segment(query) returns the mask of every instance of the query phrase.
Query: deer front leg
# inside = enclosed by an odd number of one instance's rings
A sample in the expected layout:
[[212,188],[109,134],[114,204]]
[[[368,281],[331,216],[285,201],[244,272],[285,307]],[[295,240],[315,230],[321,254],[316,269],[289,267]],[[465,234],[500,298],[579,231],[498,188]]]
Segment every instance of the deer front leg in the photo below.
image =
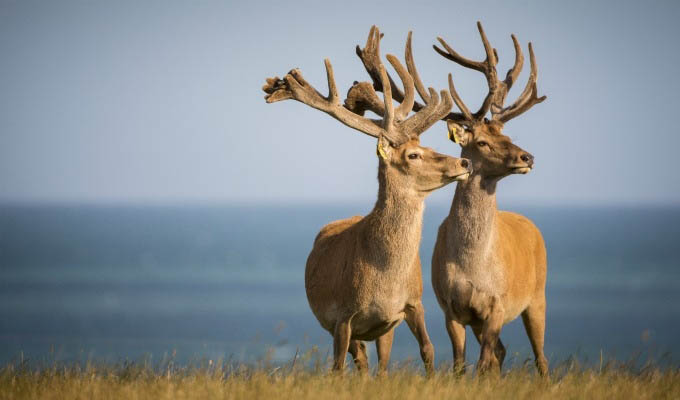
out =
[[502,351],[498,356],[496,354],[499,344],[499,337],[502,326],[504,311],[498,296],[492,296],[486,308],[482,313],[484,317],[482,325],[476,328],[475,333],[480,343],[480,358],[477,365],[477,374],[484,374],[494,367],[500,372],[501,363],[505,355],[505,349],[500,344]]
[[453,349],[454,371],[456,374],[463,375],[465,372],[465,345],[466,335],[465,326],[454,319],[449,315],[445,315],[445,325],[451,341]]
[[405,313],[405,319],[410,329],[418,341],[420,349],[421,357],[424,363],[425,369],[428,376],[432,374],[434,370],[434,348],[430,340],[426,327],[424,317],[424,308],[420,302],[413,306],[407,306]]
[[394,335],[394,327],[390,331],[379,337],[376,341],[376,345],[378,356],[378,375],[383,376],[387,374],[387,368],[389,363]]
[[357,340],[351,340],[349,347],[349,352],[352,356],[355,365],[358,371],[364,373],[368,372],[368,360],[366,352],[366,346],[363,341]]
[[334,331],[334,340],[333,344],[334,350],[334,362],[333,371],[341,371],[344,369],[346,356],[350,346],[351,330],[350,322],[351,318],[337,322]]
[[[500,370],[504,361],[506,355],[506,351],[505,347],[502,342],[500,335],[497,340],[496,345],[494,352],[495,360],[492,364],[498,364]],[[481,326],[473,326],[472,328],[478,343],[481,345],[482,341],[482,330]]]

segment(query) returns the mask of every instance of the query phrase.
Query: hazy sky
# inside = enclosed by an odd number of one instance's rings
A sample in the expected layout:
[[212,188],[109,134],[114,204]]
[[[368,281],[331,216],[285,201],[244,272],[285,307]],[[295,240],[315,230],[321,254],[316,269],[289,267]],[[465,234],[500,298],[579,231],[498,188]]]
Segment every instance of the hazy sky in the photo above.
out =
[[[532,203],[680,203],[680,179],[677,175],[680,141],[675,114],[679,111],[680,2],[566,1],[459,2],[337,1],[280,2],[144,1],[0,1],[0,201],[219,202],[373,201],[377,192],[375,140],[340,124],[329,116],[294,101],[265,104],[261,87],[266,77],[280,76],[297,66],[320,91],[326,92],[323,58],[330,57],[343,95],[354,80],[369,79],[353,48],[364,43],[371,24],[377,24],[385,34],[382,50],[402,57],[407,31],[414,30],[414,57],[425,84],[445,89],[447,72],[453,72],[459,92],[470,108],[478,108],[487,90],[483,76],[443,59],[430,48],[439,34],[464,55],[481,60],[484,53],[474,22],[481,20],[500,57],[499,72],[503,77],[514,57],[509,33],[516,33],[526,54],[528,40],[534,43],[539,69],[538,91],[549,99],[506,125],[506,133],[536,157],[536,167],[530,175],[509,177],[498,186],[501,201]],[[456,156],[460,149],[446,140],[445,125],[440,122],[423,135],[422,143]],[[528,74],[528,62],[509,98],[510,102],[522,90]],[[433,195],[433,201],[451,201],[453,185]]]

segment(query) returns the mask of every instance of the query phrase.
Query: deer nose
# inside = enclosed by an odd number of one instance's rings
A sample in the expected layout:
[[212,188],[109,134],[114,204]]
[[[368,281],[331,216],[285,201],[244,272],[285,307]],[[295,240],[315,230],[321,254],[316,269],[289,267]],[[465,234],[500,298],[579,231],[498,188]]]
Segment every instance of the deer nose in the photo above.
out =
[[468,170],[470,169],[469,164],[470,164],[468,160],[466,159],[461,159],[460,162],[461,167],[462,167]]
[[530,165],[533,165],[534,157],[534,156],[528,153],[524,153],[520,155],[520,159],[524,162]]

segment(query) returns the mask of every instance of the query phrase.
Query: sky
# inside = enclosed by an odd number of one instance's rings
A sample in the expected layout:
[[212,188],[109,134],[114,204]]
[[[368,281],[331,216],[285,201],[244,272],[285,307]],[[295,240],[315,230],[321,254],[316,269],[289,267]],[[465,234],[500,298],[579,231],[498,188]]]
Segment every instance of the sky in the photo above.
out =
[[[680,58],[680,3],[672,1],[637,2],[549,1],[404,2],[400,1],[285,2],[177,1],[0,1],[0,202],[157,203],[294,203],[374,201],[377,191],[375,139],[344,126],[325,114],[292,100],[266,105],[261,88],[265,80],[296,67],[323,93],[327,92],[323,59],[331,59],[342,95],[354,81],[370,80],[353,48],[364,41],[373,23],[383,31],[382,52],[403,58],[406,35],[412,29],[415,61],[426,85],[444,90],[448,72],[453,73],[458,91],[469,107],[476,110],[488,90],[483,75],[445,60],[431,49],[439,35],[466,57],[482,60],[484,53],[475,24],[480,19],[493,46],[499,50],[499,73],[502,77],[515,59],[510,34],[516,34],[527,56],[525,69],[507,99],[513,102],[529,76],[527,41],[532,41],[538,59],[538,92],[548,100],[506,124],[505,133],[537,159],[534,170],[529,175],[507,177],[498,187],[499,202],[574,205],[641,204],[680,204],[680,180],[676,175],[680,142],[675,113],[680,108],[678,70]],[[457,157],[461,150],[447,140],[445,123],[439,122],[421,136],[422,144]],[[432,202],[450,202],[454,188],[452,184],[430,196]]]

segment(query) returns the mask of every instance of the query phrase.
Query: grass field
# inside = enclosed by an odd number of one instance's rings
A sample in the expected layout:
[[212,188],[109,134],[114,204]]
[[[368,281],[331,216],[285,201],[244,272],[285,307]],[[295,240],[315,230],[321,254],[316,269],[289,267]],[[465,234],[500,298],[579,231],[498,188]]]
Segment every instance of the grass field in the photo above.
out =
[[176,367],[171,364],[161,367],[150,367],[143,364],[127,363],[115,365],[54,365],[42,367],[30,367],[21,363],[10,364],[0,370],[0,399],[258,399],[412,399],[435,398],[470,399],[576,399],[589,398],[612,399],[680,399],[680,370],[673,368],[646,367],[632,368],[624,364],[609,363],[601,367],[582,368],[574,363],[564,363],[553,368],[548,378],[541,378],[535,374],[532,367],[517,367],[504,371],[502,375],[477,377],[471,372],[460,378],[443,368],[427,379],[414,364],[396,365],[386,377],[376,377],[348,371],[343,374],[333,374],[323,365],[310,366],[305,364],[274,366],[235,366],[207,361],[191,367]]

